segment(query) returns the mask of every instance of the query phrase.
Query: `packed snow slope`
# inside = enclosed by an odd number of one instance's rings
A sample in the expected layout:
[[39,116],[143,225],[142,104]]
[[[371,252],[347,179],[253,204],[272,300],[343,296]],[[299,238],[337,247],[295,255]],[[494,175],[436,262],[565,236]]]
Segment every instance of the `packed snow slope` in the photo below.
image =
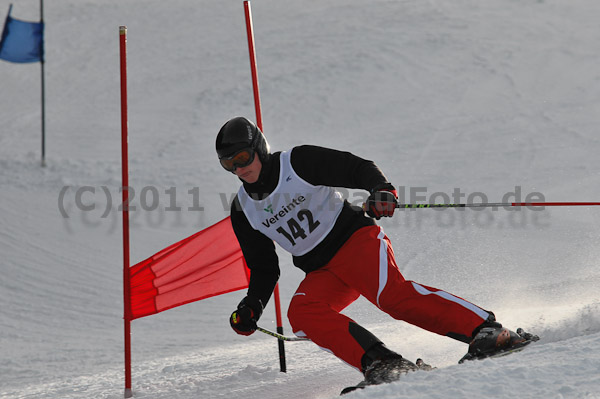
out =
[[[0,398],[118,398],[123,396],[122,243],[119,203],[120,157],[119,24],[128,26],[130,183],[136,191],[131,230],[131,264],[222,219],[240,182],[220,168],[213,150],[215,134],[226,120],[238,114],[255,119],[242,1],[144,0],[52,0],[45,4],[46,39],[47,167],[40,168],[40,64],[18,65],[0,61]],[[600,201],[600,51],[600,2],[593,0],[428,0],[357,0],[303,1],[257,0],[252,3],[265,133],[273,149],[280,150],[307,143],[347,150],[376,162],[409,202],[448,201]],[[454,293],[493,311],[504,325],[537,333],[543,339],[516,356],[457,365],[467,346],[391,319],[362,299],[344,311],[409,359],[421,357],[439,368],[432,372],[411,374],[396,383],[355,393],[348,398],[600,398],[600,207],[548,207],[544,210],[516,209],[400,211],[382,225],[392,241],[401,270],[407,278]],[[288,373],[279,373],[276,340],[261,333],[242,338],[231,331],[227,318],[245,292],[241,291],[191,304],[133,322],[133,390],[136,398],[335,398],[343,387],[360,381],[361,375],[311,343],[286,343]],[[281,252],[281,294],[284,311],[302,275]],[[15,1],[13,18],[38,20],[38,0]],[[274,330],[274,311],[271,302],[259,324]],[[345,191],[349,200],[360,204],[365,193]],[[0,14],[5,15],[11,0],[0,0]]]

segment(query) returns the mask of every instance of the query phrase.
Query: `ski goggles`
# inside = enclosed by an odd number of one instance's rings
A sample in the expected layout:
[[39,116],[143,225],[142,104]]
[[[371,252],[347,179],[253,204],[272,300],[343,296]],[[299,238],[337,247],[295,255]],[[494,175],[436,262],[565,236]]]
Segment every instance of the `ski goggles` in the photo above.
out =
[[228,171],[233,172],[237,169],[235,168],[245,167],[249,165],[254,161],[255,155],[255,151],[251,148],[245,148],[236,152],[232,155],[227,157],[223,157],[219,158],[221,166]]

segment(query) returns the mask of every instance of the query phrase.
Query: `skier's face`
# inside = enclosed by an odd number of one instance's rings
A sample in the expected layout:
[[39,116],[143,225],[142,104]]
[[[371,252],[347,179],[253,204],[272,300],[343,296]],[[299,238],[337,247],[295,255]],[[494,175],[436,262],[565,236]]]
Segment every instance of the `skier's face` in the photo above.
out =
[[241,179],[250,184],[255,183],[258,179],[261,171],[262,165],[258,156],[255,156],[253,162],[247,166],[243,167],[237,167],[233,173]]

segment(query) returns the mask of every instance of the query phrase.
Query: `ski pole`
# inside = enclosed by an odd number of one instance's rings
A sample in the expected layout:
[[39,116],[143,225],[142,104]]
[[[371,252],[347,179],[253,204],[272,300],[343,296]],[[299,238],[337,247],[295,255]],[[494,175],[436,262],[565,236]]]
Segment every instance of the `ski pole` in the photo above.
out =
[[451,204],[397,204],[396,208],[408,209],[431,208],[474,208],[491,207],[495,208],[504,207],[535,207],[558,206],[600,206],[600,202],[517,202],[515,203],[485,203]]
[[307,338],[297,337],[292,337],[283,335],[260,327],[257,327],[257,330],[274,337],[282,341],[309,341],[311,340]]

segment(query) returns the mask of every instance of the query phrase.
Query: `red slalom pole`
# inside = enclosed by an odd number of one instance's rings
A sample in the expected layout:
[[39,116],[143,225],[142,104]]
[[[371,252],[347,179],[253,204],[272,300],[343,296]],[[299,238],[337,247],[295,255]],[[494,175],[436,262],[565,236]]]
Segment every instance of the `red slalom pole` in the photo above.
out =
[[125,384],[124,397],[128,398],[133,397],[131,375],[131,312],[130,289],[130,275],[129,270],[130,266],[129,233],[128,184],[128,126],[127,103],[127,52],[126,48],[127,38],[127,26],[119,26],[120,46],[120,65],[121,87],[121,133],[122,155],[122,176],[123,226],[123,271],[124,305],[124,339],[125,373]]
[[262,130],[263,129],[262,122],[262,117],[257,70],[257,66],[255,50],[253,27],[250,1],[244,1],[245,16],[246,22],[246,27],[248,43],[250,63],[255,107],[256,119],[257,126]]
[[[260,130],[264,132],[263,128],[258,79],[253,28],[250,1],[244,1],[244,5],[249,54],[255,106],[256,118],[257,125]],[[279,290],[279,286],[278,283],[273,291],[276,315],[277,332],[280,334],[284,334],[283,327]],[[278,344],[280,361],[280,372],[286,372],[286,363],[284,341],[282,340],[278,340]]]

